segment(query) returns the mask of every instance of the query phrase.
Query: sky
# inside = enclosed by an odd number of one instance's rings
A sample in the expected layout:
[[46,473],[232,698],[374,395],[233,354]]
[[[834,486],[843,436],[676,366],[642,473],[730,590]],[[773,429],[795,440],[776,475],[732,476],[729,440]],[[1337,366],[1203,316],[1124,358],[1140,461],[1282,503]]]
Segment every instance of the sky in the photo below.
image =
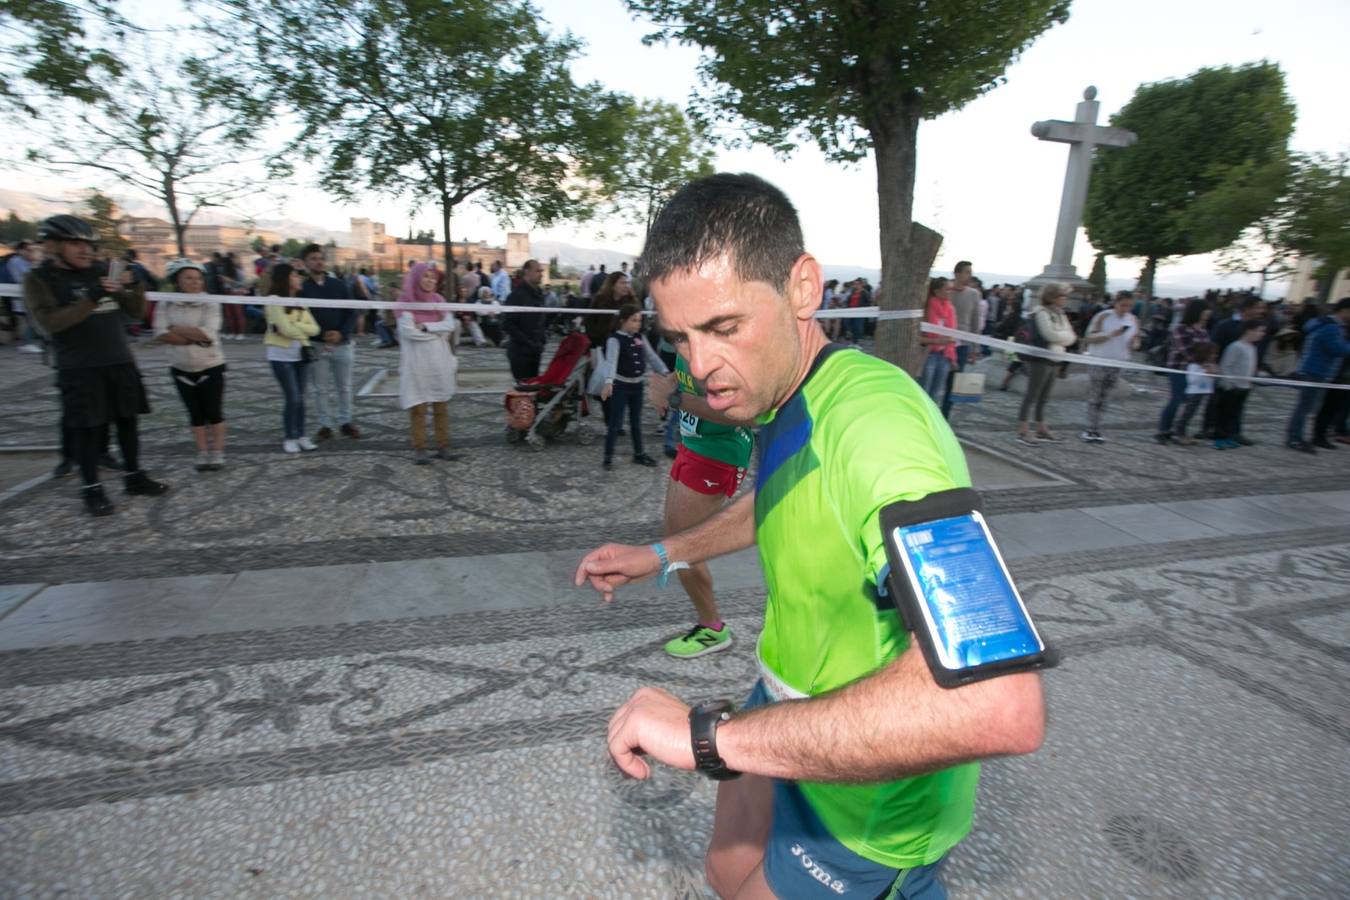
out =
[[[1182,77],[1202,67],[1267,60],[1280,64],[1299,114],[1291,148],[1334,153],[1350,151],[1350,118],[1344,114],[1350,62],[1343,40],[1350,32],[1350,4],[1341,0],[1290,0],[1277,4],[1255,0],[1075,0],[1067,24],[1046,31],[1006,72],[1006,83],[963,108],[920,125],[914,218],[946,236],[934,268],[947,271],[958,259],[972,259],[976,271],[1034,276],[1049,260],[1069,147],[1035,140],[1030,125],[1040,119],[1071,119],[1085,86],[1097,86],[1101,123],[1128,101],[1139,84]],[[801,214],[808,249],[828,264],[879,268],[875,169],[870,158],[853,167],[826,162],[811,144],[805,143],[786,161],[761,148],[718,152],[719,170],[754,172],[785,188]],[[573,67],[574,77],[638,95],[684,104],[696,86],[697,47],[641,45],[649,26],[632,18],[618,0],[534,0],[552,30],[571,29],[589,44]],[[316,187],[302,185],[294,191],[284,217],[314,223],[345,222],[348,216],[367,216],[386,223],[391,234],[407,234],[409,202],[373,196],[352,207],[332,202]],[[637,253],[641,237],[598,239],[597,228],[565,226],[533,230],[532,236]],[[502,242],[506,228],[471,205],[455,210],[454,236]],[[1204,277],[1215,271],[1212,258],[1198,255],[1164,265],[1158,279]],[[147,13],[159,22],[182,17],[180,5],[160,0],[133,0],[132,15],[139,21]],[[0,174],[0,186],[58,192],[63,183],[47,178],[21,178]],[[1082,276],[1090,270],[1093,252],[1080,229],[1073,260]],[[1135,277],[1140,261],[1109,259],[1111,279]],[[412,228],[440,230],[439,213],[426,207],[411,222]]]

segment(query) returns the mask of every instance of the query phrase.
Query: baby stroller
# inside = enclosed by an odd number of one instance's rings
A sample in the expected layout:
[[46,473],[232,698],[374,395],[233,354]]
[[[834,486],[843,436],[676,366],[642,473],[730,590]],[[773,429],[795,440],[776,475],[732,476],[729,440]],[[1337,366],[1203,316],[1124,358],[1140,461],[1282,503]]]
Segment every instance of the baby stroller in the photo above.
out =
[[520,382],[506,394],[504,404],[507,414],[506,441],[510,444],[523,442],[534,450],[543,451],[547,441],[565,433],[569,422],[578,422],[573,432],[580,444],[591,444],[595,436],[590,426],[580,422],[588,361],[589,341],[584,333],[574,332],[564,338],[543,375]]

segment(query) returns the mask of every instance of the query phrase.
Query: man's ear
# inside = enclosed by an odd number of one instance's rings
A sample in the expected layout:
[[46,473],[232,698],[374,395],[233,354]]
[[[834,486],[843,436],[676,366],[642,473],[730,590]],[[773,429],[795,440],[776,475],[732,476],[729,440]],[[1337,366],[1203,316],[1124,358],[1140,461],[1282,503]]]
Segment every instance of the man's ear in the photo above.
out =
[[802,320],[812,318],[819,307],[823,289],[823,274],[819,263],[810,253],[803,253],[793,264],[787,288],[787,296],[795,318]]

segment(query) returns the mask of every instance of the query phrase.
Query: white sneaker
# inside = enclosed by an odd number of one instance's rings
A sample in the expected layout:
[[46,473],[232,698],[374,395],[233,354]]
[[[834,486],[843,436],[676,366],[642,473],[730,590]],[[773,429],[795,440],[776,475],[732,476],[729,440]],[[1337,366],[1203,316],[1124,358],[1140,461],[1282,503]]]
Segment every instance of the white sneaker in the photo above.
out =
[[43,349],[39,346],[34,344],[24,344],[18,348],[21,352],[34,353],[41,353]]
[[308,451],[318,450],[318,447],[308,436],[304,436],[299,438],[296,442],[298,446],[301,450]]
[[299,454],[301,449],[299,444],[296,440],[288,439],[283,442],[283,449],[286,454]]

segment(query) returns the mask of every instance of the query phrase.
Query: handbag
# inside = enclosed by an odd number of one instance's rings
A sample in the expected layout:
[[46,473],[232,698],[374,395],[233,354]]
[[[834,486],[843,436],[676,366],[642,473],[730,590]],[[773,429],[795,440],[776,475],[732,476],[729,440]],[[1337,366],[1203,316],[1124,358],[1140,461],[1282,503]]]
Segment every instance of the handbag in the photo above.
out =
[[954,374],[950,397],[952,403],[970,403],[979,402],[984,392],[985,374],[976,372],[963,372]]
[[310,344],[302,344],[300,348],[301,352],[301,361],[304,363],[314,363],[317,359],[317,352]]

